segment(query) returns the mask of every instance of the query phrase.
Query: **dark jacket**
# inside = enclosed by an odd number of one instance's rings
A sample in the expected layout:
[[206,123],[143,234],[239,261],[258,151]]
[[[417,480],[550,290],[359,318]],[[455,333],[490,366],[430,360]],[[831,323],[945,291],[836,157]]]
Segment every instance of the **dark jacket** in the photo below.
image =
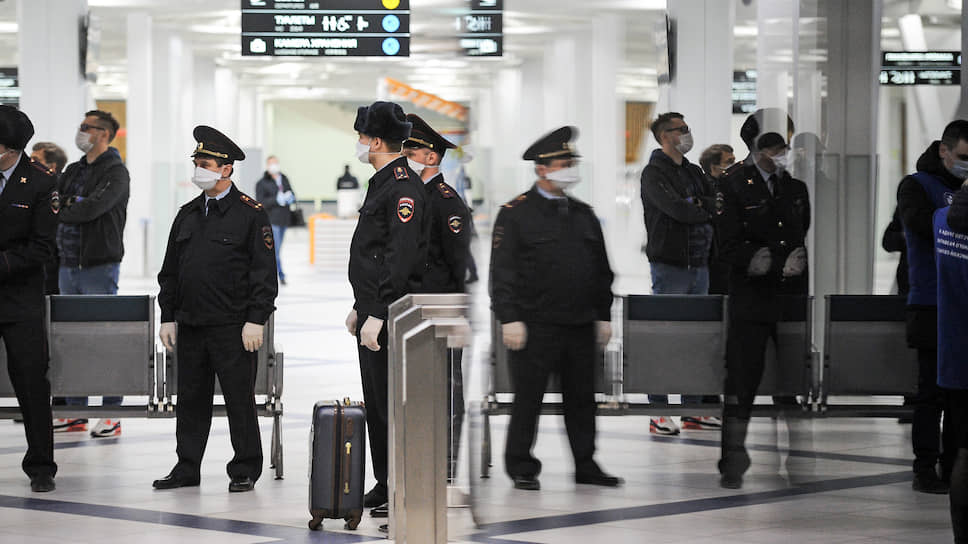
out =
[[490,292],[492,309],[500,323],[516,322],[568,325],[579,325],[599,321],[610,321],[612,300],[611,286],[614,276],[609,264],[600,224],[591,207],[571,197],[561,200],[547,199],[534,188],[502,206],[494,224],[490,269]]
[[896,207],[892,219],[884,232],[882,238],[882,248],[888,252],[900,252],[900,257],[895,276],[899,295],[906,296],[909,290],[908,275],[907,244],[906,246],[904,231],[899,212]]
[[[731,318],[760,322],[776,322],[780,317],[779,295],[805,295],[808,291],[807,274],[790,278],[783,278],[782,270],[789,255],[794,249],[805,246],[805,238],[810,225],[810,203],[806,184],[784,172],[776,184],[772,194],[754,163],[749,159],[732,167],[724,174],[725,179],[720,184],[722,203],[718,205],[716,231],[720,258],[730,266],[729,288]],[[755,253],[764,246],[770,250],[772,266],[766,276],[749,277],[748,268]]]
[[678,165],[661,150],[657,149],[653,153],[641,176],[641,195],[647,232],[646,253],[649,261],[682,267],[701,267],[707,265],[708,253],[689,247],[697,239],[704,239],[704,247],[708,248],[713,236],[711,225],[714,199],[705,181],[705,176],[701,169],[684,158],[682,164]]
[[[80,263],[82,267],[121,262],[124,253],[123,236],[126,219],[126,208],[130,192],[130,177],[117,149],[112,147],[100,155],[92,164],[88,164],[86,156],[67,166],[56,185],[63,205],[57,219],[62,223],[80,225]],[[91,168],[87,180],[79,195],[71,194],[70,189],[81,168]]]
[[[274,178],[266,171],[263,177],[256,183],[256,198],[264,207],[272,225],[287,227],[291,225],[291,212],[288,205],[280,206],[276,200],[279,189]],[[292,190],[289,180],[284,174],[280,174],[283,188],[283,192]]]
[[162,268],[158,276],[160,288],[158,300],[161,311],[161,322],[176,322],[194,326],[232,325],[246,323],[265,324],[273,310],[278,287],[272,230],[263,206],[237,189],[233,184],[228,194],[211,205],[209,215],[205,214],[205,197],[204,193],[182,206],[173,222]]
[[423,276],[420,292],[427,293],[451,293],[464,291],[471,232],[471,219],[469,209],[453,188],[445,182],[442,175],[440,173],[423,185],[432,214],[427,263]]
[[400,157],[385,166],[371,178],[351,244],[348,275],[354,294],[354,306],[363,321],[364,315],[386,320],[389,305],[406,294],[419,292],[427,260],[427,249],[431,215],[421,179],[409,166],[405,157]]
[[6,323],[41,318],[44,312],[44,264],[53,256],[55,245],[56,215],[59,208],[59,199],[54,191],[55,181],[48,169],[30,159],[25,153],[21,153],[20,161],[0,195],[0,322]]

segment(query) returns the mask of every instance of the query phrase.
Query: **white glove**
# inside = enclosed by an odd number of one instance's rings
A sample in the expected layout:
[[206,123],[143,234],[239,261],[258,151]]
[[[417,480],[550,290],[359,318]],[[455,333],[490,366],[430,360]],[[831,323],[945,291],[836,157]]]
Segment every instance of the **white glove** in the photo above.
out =
[[177,327],[175,322],[165,322],[167,323],[162,323],[159,332],[159,337],[164,347],[170,352],[174,352],[175,350]]
[[802,275],[807,265],[807,254],[805,248],[801,246],[793,250],[786,259],[782,272],[783,277],[790,277]]
[[502,324],[502,333],[504,345],[509,349],[515,351],[521,350],[525,348],[527,341],[527,328],[524,322],[517,321],[508,323]]
[[347,316],[345,323],[348,333],[353,336],[356,336],[356,331],[358,318],[357,311],[353,308]]
[[255,352],[260,348],[263,342],[263,332],[264,326],[250,322],[246,322],[243,327],[242,332],[242,341],[245,349],[250,352]]
[[766,275],[772,267],[772,258],[769,247],[762,247],[755,253],[750,262],[748,269],[748,275],[753,277]]
[[384,320],[369,316],[362,326],[360,333],[360,344],[374,352],[381,350],[378,340],[379,335],[383,327]]
[[286,193],[281,191],[278,191],[276,196],[277,204],[280,206],[284,206],[287,204],[287,200]]
[[287,204],[293,204],[295,201],[294,195],[293,195],[292,191],[286,191],[285,196],[286,194],[286,200]]
[[610,321],[596,321],[595,326],[596,342],[601,345],[607,344],[611,338],[612,334],[612,329]]

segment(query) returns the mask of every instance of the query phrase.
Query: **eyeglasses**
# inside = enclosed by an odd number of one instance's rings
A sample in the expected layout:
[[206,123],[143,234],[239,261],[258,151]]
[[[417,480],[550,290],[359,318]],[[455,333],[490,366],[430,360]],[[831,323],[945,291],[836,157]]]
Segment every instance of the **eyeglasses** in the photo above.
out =
[[682,134],[686,134],[690,133],[690,129],[687,124],[682,126],[666,129],[665,128],[665,132],[679,132]]
[[104,131],[108,130],[104,128],[96,125],[91,125],[84,123],[82,124],[81,124],[79,128],[81,132],[86,132],[91,129],[104,130]]

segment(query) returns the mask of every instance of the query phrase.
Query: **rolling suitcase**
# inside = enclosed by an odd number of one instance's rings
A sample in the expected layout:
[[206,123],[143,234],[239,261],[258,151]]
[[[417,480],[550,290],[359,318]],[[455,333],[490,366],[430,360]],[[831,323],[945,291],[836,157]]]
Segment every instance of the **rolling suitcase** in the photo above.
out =
[[363,495],[366,441],[365,408],[362,403],[352,403],[347,397],[342,403],[335,401],[318,401],[314,408],[310,441],[311,450],[309,508],[312,519],[309,523],[309,529],[316,530],[321,527],[323,519],[345,519],[345,528],[355,530],[361,521],[363,513]]

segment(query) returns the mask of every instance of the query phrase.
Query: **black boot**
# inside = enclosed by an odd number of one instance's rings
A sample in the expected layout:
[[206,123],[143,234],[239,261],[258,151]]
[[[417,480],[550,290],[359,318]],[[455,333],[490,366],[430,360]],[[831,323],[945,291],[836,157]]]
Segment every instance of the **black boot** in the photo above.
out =
[[958,450],[951,475],[949,496],[950,506],[950,512],[955,544],[968,544],[968,449],[962,448]]
[[721,486],[730,489],[739,489],[742,485],[742,476],[748,469],[751,463],[750,458],[746,450],[745,445],[749,422],[749,418],[743,418],[727,416],[723,418],[721,437],[721,458],[718,464],[719,471],[722,476],[720,482]]

